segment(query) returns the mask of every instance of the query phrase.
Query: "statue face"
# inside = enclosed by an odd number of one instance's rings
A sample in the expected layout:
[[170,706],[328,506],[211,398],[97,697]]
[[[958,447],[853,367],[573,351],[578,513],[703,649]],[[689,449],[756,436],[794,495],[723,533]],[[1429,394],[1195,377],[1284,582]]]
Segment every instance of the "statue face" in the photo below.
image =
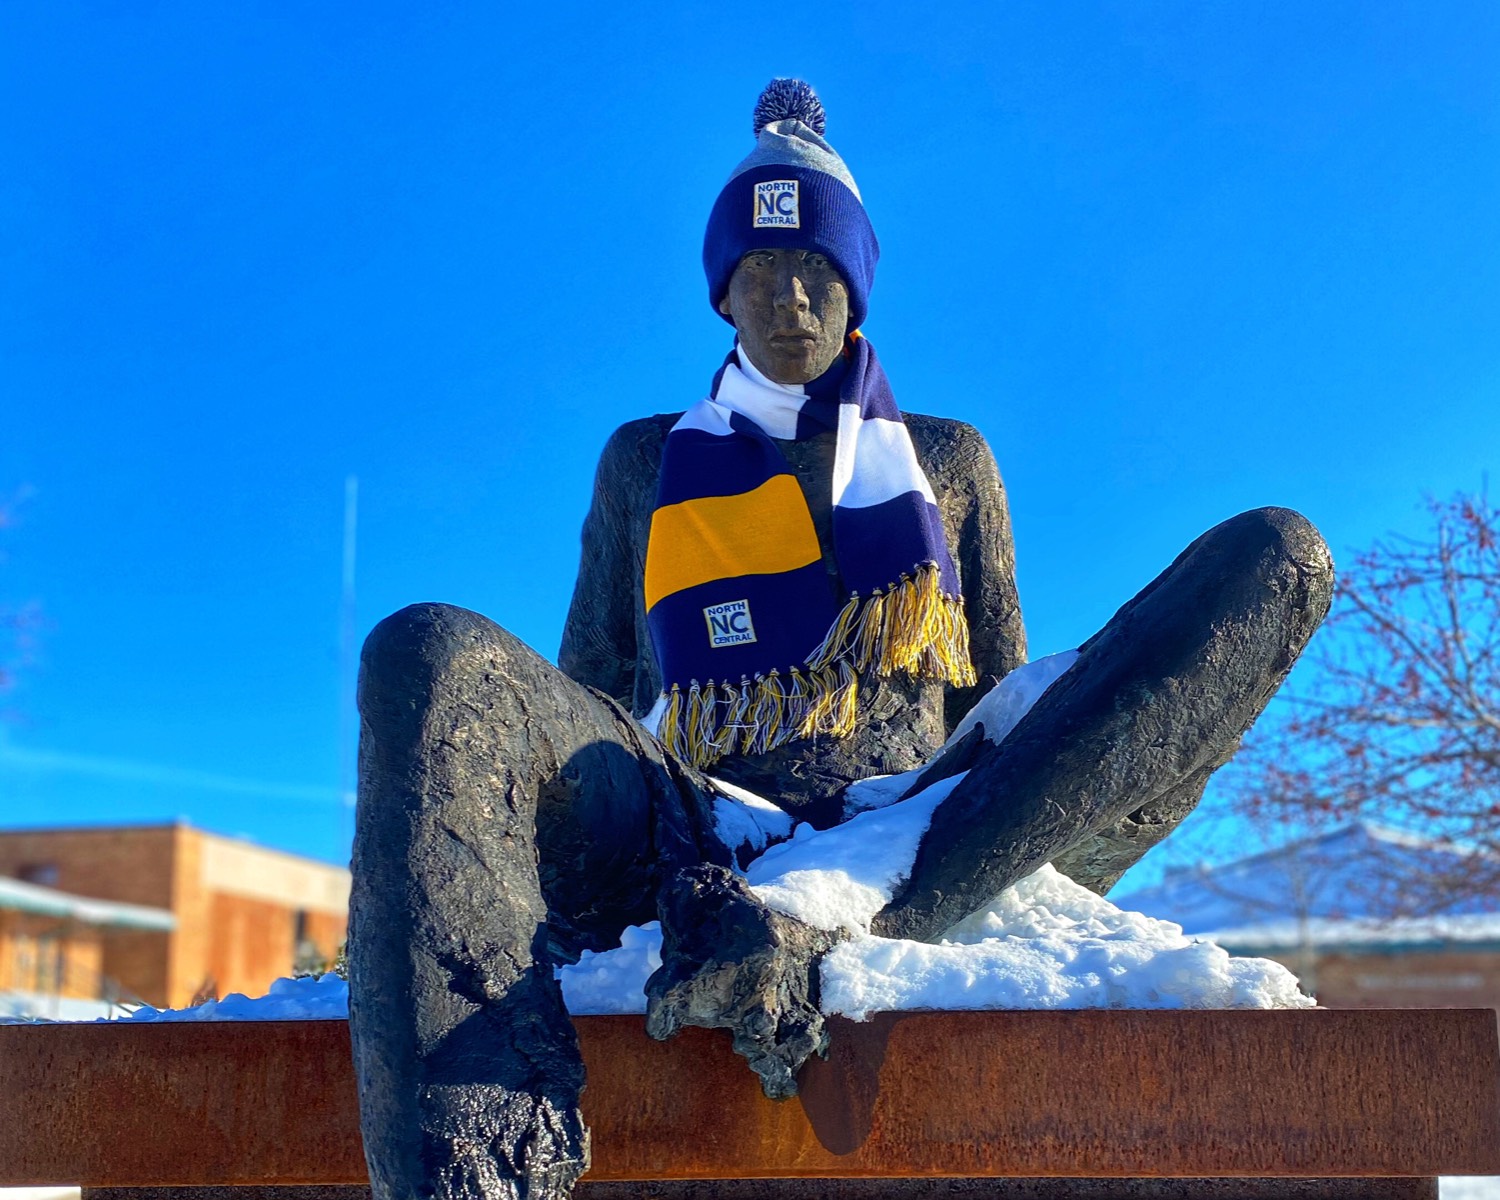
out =
[[844,279],[826,256],[809,250],[765,249],[748,252],[740,261],[731,278],[726,297],[719,303],[720,311],[732,317],[742,347],[758,369],[769,378],[783,384],[803,384],[817,378],[829,368],[842,349],[848,321],[848,292]]

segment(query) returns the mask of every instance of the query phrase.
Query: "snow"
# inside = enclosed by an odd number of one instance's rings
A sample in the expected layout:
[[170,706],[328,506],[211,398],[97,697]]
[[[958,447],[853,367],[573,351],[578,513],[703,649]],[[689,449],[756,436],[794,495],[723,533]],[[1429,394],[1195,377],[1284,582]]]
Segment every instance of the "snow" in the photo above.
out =
[[1304,945],[1335,946],[1345,949],[1431,943],[1448,944],[1500,941],[1500,912],[1414,918],[1353,918],[1347,919],[1312,917],[1300,922],[1295,919],[1284,919],[1241,925],[1226,929],[1205,931],[1198,935],[1222,944],[1268,951],[1295,949]]
[[[1046,866],[1002,893],[993,901],[949,930],[937,945],[871,935],[870,923],[906,876],[933,812],[964,776],[941,781],[906,801],[858,814],[842,825],[821,832],[799,824],[791,840],[772,847],[748,866],[747,880],[767,905],[819,927],[850,934],[821,963],[822,1007],[825,1012],[865,1020],[872,1012],[920,1009],[1051,1008],[1293,1008],[1313,1006],[1284,966],[1264,959],[1234,958],[1218,945],[1184,935],[1181,926],[1122,909]],[[627,930],[620,949],[590,955],[558,972],[568,1007],[573,1013],[640,1013],[645,1011],[644,984],[660,960],[661,930],[654,924]]]
[[[1038,699],[1079,657],[1075,649],[1036,659],[1013,670],[983,697],[957,725],[934,759],[965,737],[977,725],[982,724],[985,740],[998,744],[1026,714]],[[925,765],[901,774],[874,777],[854,782],[845,790],[845,815],[887,806],[898,801],[927,769]]]
[[977,725],[983,724],[985,740],[997,744],[1003,740],[1048,688],[1075,663],[1079,656],[1078,650],[1068,650],[1031,661],[1013,670],[983,697],[957,725],[943,749],[959,741]]
[[79,1187],[51,1186],[44,1187],[0,1188],[0,1200],[79,1200],[81,1192]]
[[[1390,922],[1389,914],[1400,909],[1392,885],[1402,879],[1463,877],[1471,872],[1473,851],[1363,821],[1226,864],[1172,869],[1159,885],[1122,895],[1122,902],[1148,914],[1183,920],[1189,932],[1220,938],[1232,944],[1268,948],[1301,944],[1294,927],[1299,917],[1311,919],[1336,944],[1347,934],[1359,940],[1420,941],[1424,932],[1437,940],[1488,940],[1496,926],[1495,900],[1485,895],[1466,895],[1432,924]],[[1387,939],[1375,931],[1388,925],[1405,931]]]
[[[761,851],[745,868],[746,880],[764,904],[845,937],[821,962],[824,1011],[862,1019],[877,1011],[920,1009],[1037,1008],[1264,1008],[1312,1006],[1288,970],[1273,961],[1232,957],[1216,944],[1187,936],[1180,925],[1121,908],[1044,866],[950,929],[937,945],[888,939],[870,933],[871,922],[906,878],[935,811],[966,776],[958,773],[902,800],[920,771],[854,784],[848,821],[824,831],[799,824],[770,802],[730,783],[713,780],[715,828],[724,843],[744,855]],[[583,954],[579,962],[556,969],[565,1002],[573,1014],[644,1013],[644,983],[660,964],[661,929],[654,923],[624,930],[619,948]],[[279,980],[261,1000],[235,995],[188,1010],[139,1009],[129,1019],[140,1021],[332,1018],[347,1012],[347,984],[332,975],[320,979]],[[989,692],[955,731],[950,745],[979,724],[988,740],[1000,741],[1078,657],[1072,650],[1020,667]]]
[[21,991],[2,991],[0,995],[0,1024],[27,1023],[34,1021],[85,1021],[107,1016],[121,1010],[121,1006],[103,998],[62,997],[55,994]]
[[865,932],[874,916],[892,899],[896,886],[906,877],[935,810],[965,776],[966,772],[944,779],[903,802],[861,813],[833,828],[817,832],[804,823],[798,826],[792,839],[770,848],[747,868],[746,877],[757,897],[771,908],[823,929]]
[[164,909],[75,895],[48,887],[0,876],[0,909],[62,917],[97,926],[163,931],[176,929],[177,921],[173,913]]
[[709,779],[710,783],[718,794],[714,798],[715,833],[724,845],[736,853],[762,851],[773,842],[787,838],[793,831],[794,820],[786,811],[754,793],[723,780]]
[[1477,1176],[1452,1176],[1439,1178],[1439,1200],[1500,1200],[1500,1176],[1493,1177]]
[[266,996],[253,998],[237,993],[190,1008],[180,1009],[158,1009],[145,1004],[119,1020],[145,1022],[337,1019],[346,1017],[348,1009],[348,984],[342,977],[329,973],[320,977],[286,978],[273,981]]
[[1224,1008],[1310,1008],[1315,1001],[1299,992],[1295,977],[1282,965],[1262,959],[1235,958],[1216,945],[1187,937],[1178,925],[1123,910],[1046,865],[1001,894],[981,911],[952,927],[937,945],[863,935],[834,947],[822,963],[823,1010],[862,1020],[877,1011],[921,1009]]
[[559,967],[556,972],[568,1011],[574,1014],[628,1014],[645,1012],[644,990],[647,979],[661,964],[662,938],[659,921],[641,926],[626,927],[618,948],[602,952],[584,951],[578,963]]
[[668,698],[665,694],[661,694],[646,715],[638,719],[638,722],[645,731],[655,738],[658,734],[660,723],[665,713],[668,702]]

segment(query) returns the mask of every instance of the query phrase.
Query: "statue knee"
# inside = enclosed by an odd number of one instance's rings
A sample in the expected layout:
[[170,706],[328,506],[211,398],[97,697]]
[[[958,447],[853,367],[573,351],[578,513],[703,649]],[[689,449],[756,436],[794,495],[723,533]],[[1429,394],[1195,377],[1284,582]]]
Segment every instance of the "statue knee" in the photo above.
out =
[[431,602],[410,605],[381,620],[367,636],[361,655],[360,702],[362,711],[373,692],[399,688],[408,697],[419,696],[435,682],[468,671],[474,662],[508,658],[525,645],[494,622],[480,614],[456,606]]
[[1334,578],[1334,569],[1331,554],[1319,531],[1306,517],[1292,509],[1270,506],[1243,512],[1221,524],[1215,532],[1230,544],[1240,547],[1247,557],[1255,561],[1260,575],[1267,583],[1294,576],[1314,603],[1331,600]]
[[519,640],[482,615],[450,604],[423,603],[411,605],[383,619],[369,634],[362,649],[358,694],[361,728],[359,796],[360,821],[379,820],[394,806],[402,810],[436,800],[437,794],[408,786],[412,778],[426,775],[433,767],[436,742],[473,719],[473,713],[511,677],[507,667],[519,654],[533,654]]
[[1247,615],[1254,614],[1254,625],[1271,659],[1270,671],[1278,680],[1285,675],[1331,608],[1335,581],[1332,557],[1324,540],[1310,520],[1291,509],[1268,506],[1240,514],[1223,525],[1234,556],[1238,559],[1241,583],[1232,587]]
[[1331,580],[1333,575],[1332,557],[1326,543],[1317,529],[1306,517],[1292,509],[1271,506],[1257,509],[1241,514],[1241,518],[1252,521],[1264,529],[1280,556],[1296,564],[1305,572]]

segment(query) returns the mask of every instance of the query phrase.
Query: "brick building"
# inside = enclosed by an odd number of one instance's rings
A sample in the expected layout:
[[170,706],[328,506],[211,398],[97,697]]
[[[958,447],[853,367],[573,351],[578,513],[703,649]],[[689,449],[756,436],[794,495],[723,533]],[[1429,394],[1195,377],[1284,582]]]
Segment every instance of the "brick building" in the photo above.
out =
[[[90,899],[169,915],[171,928],[100,927],[90,935],[86,921],[76,921],[69,961],[77,964],[57,980],[62,995],[79,995],[80,988],[138,998],[156,1006],[180,1007],[202,997],[219,997],[236,991],[259,996],[276,977],[332,960],[345,935],[350,874],[342,868],[199,830],[181,822],[168,825],[0,831],[0,878],[79,901]],[[16,914],[16,921],[33,921],[37,915]]]
[[1413,877],[1453,878],[1468,852],[1446,844],[1367,824],[1357,824],[1223,865],[1172,870],[1160,885],[1112,898],[1122,906],[1172,921],[1236,954],[1273,958],[1295,972],[1304,990],[1328,1008],[1493,1007],[1500,1011],[1500,897],[1464,893],[1440,916],[1399,916],[1403,899],[1399,881]]
[[92,899],[0,876],[0,1016],[20,1015],[67,1019],[85,1019],[106,1014],[115,995],[103,967],[107,949],[142,932],[168,933],[177,926],[174,915],[163,909]]

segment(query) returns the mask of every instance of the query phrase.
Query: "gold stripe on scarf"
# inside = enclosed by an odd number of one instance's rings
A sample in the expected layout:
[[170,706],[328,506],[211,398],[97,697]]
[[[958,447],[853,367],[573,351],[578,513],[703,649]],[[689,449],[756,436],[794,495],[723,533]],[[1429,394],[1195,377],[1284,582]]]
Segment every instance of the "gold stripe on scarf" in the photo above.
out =
[[645,572],[645,600],[648,610],[667,595],[711,581],[745,575],[776,574],[803,567],[821,558],[821,552],[806,500],[794,475],[780,473],[751,491],[737,495],[702,497],[658,508],[652,515]]

